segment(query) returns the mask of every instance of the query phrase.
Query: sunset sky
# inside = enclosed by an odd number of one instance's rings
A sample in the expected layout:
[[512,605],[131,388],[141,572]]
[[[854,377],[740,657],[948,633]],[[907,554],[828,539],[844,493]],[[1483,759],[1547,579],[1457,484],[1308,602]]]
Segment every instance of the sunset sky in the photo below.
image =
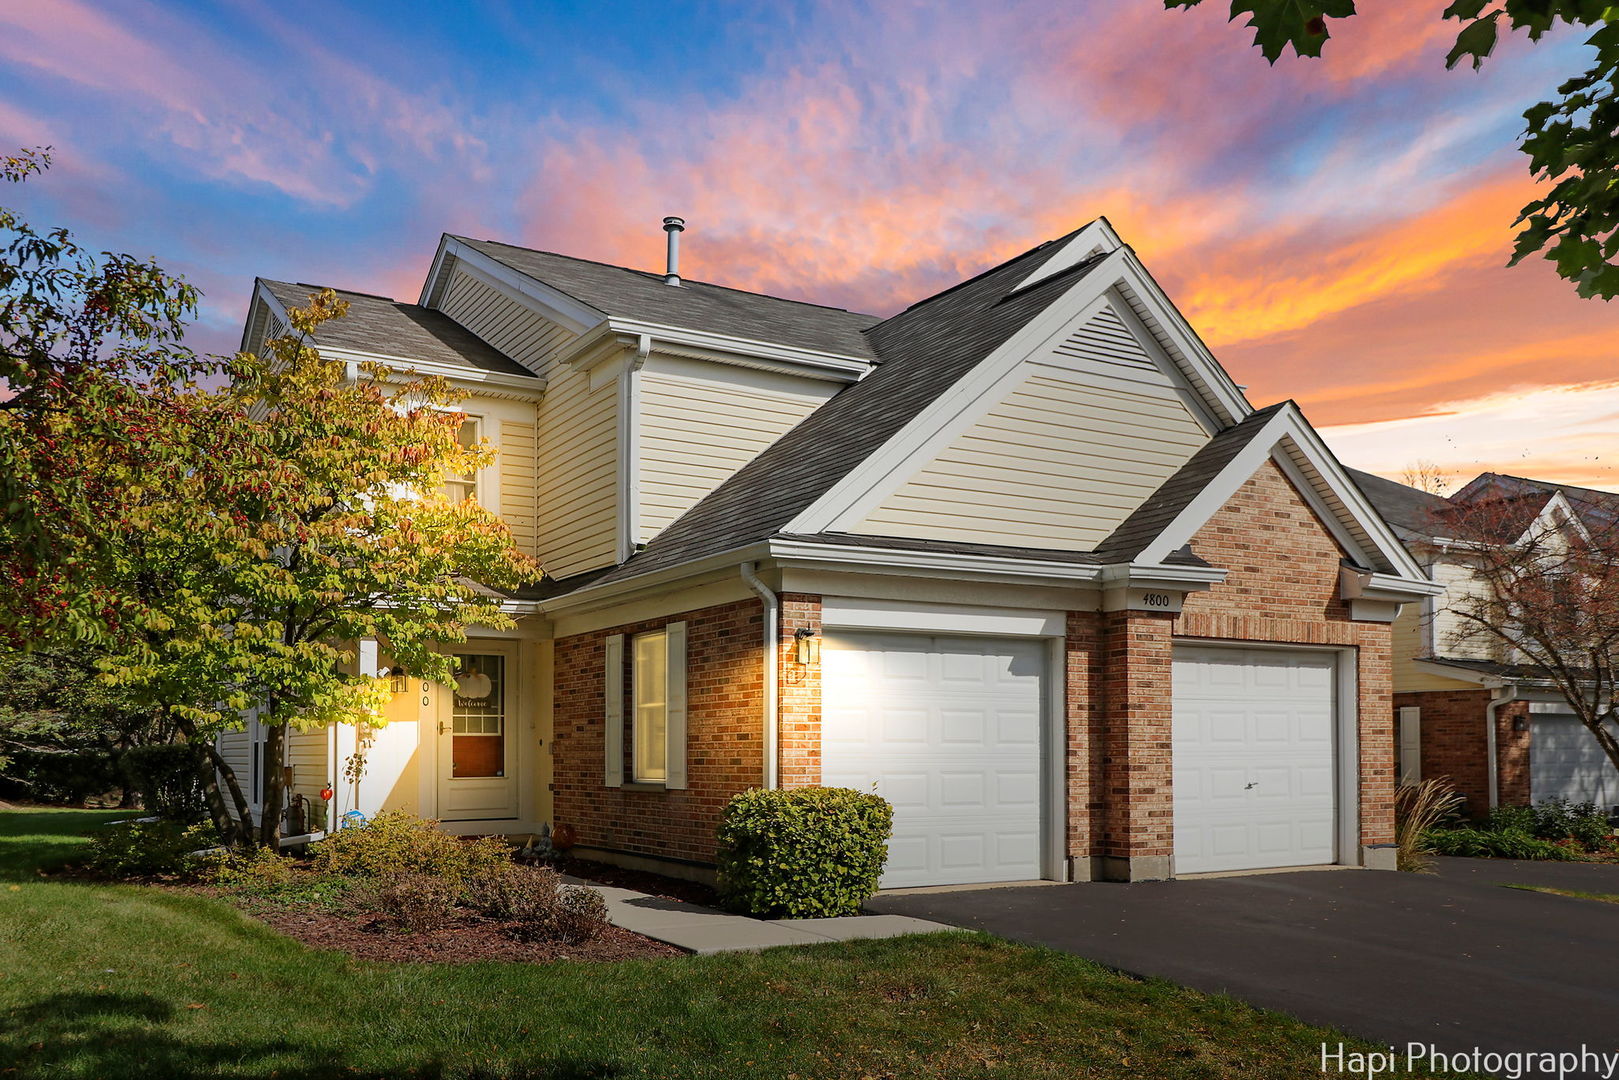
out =
[[1160,0],[790,3],[145,3],[14,0],[0,4],[0,136],[7,145],[53,144],[57,163],[48,178],[2,194],[37,224],[69,224],[91,245],[154,256],[205,290],[199,347],[231,348],[255,274],[414,299],[442,230],[648,268],[662,265],[661,215],[683,213],[686,276],[885,314],[1096,216],[1108,215],[1257,405],[1294,397],[1346,462],[1394,477],[1421,458],[1466,478],[1485,468],[1619,490],[1619,306],[1581,299],[1542,261],[1506,270],[1513,216],[1532,191],[1516,142],[1524,110],[1587,61],[1577,35],[1507,42],[1479,73],[1442,66],[1455,25],[1440,23],[1443,1],[1365,0],[1319,59],[1267,66],[1219,0],[1191,12],[1164,12]]

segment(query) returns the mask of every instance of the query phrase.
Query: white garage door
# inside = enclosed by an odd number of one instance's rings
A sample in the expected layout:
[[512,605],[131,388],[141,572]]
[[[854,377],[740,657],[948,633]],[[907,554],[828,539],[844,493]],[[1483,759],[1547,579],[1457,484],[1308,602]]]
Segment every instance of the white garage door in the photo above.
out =
[[880,793],[894,805],[895,820],[883,888],[1036,879],[1041,873],[1041,717],[1045,646],[1040,641],[968,638],[892,633],[831,633],[823,651],[822,783]]
[[1578,803],[1592,801],[1605,808],[1619,803],[1619,775],[1590,732],[1577,717],[1571,714],[1532,714],[1530,756],[1531,800],[1536,803],[1555,797]]
[[1273,650],[1177,647],[1173,667],[1173,787],[1175,872],[1188,873],[1324,864],[1335,862],[1336,788],[1335,780],[1334,657],[1330,654]]

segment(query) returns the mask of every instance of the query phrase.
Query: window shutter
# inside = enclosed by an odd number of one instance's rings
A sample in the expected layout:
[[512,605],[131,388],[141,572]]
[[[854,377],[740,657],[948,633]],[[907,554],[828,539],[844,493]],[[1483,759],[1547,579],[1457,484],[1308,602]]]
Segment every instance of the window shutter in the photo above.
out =
[[687,787],[686,753],[687,737],[687,623],[677,622],[666,626],[666,675],[667,679],[665,732],[666,742],[665,769],[666,773],[665,788],[670,789],[683,789]]
[[1421,760],[1420,707],[1400,707],[1398,711],[1397,737],[1398,741],[1398,784],[1415,784],[1421,782]]
[[623,786],[624,762],[623,746],[624,742],[624,639],[623,635],[611,635],[604,641],[605,669],[604,675],[605,681],[604,693],[605,785],[611,787]]

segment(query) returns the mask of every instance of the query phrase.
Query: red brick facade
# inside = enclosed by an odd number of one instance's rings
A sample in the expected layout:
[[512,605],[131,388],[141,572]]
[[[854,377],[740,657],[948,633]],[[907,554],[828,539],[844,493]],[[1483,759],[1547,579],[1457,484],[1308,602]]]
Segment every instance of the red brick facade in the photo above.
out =
[[[734,793],[763,782],[763,669],[759,658],[762,629],[761,603],[752,599],[556,640],[553,726],[554,814],[557,822],[573,825],[580,845],[641,855],[712,863],[715,831],[721,808]],[[673,791],[607,787],[604,773],[605,689],[605,638],[655,630],[677,620],[688,623],[687,696],[688,700],[687,789]]]
[[[1466,812],[1475,817],[1484,815],[1489,809],[1487,721],[1491,691],[1483,688],[1451,691],[1404,692],[1394,695],[1394,706],[1420,708],[1421,768],[1422,778],[1449,777],[1466,800]],[[1530,709],[1526,701],[1507,702],[1497,710],[1496,724],[1499,801],[1505,805],[1526,805],[1530,801],[1529,764],[1531,732],[1514,730],[1515,721],[1524,721],[1526,728]]]
[[[1353,648],[1358,659],[1361,843],[1382,844],[1393,840],[1394,735],[1392,713],[1389,624],[1355,622],[1338,594],[1341,551],[1276,465],[1267,462],[1199,532],[1192,547],[1203,559],[1229,571],[1225,583],[1187,597],[1182,613],[1070,612],[1066,627],[1067,851],[1084,874],[1098,857],[1108,872],[1139,874],[1139,865],[1168,867],[1173,851],[1171,658],[1176,640],[1244,641]],[[709,863],[719,811],[731,794],[762,782],[763,669],[759,661],[762,604],[748,600],[556,641],[555,800],[557,820],[575,825],[581,845]],[[631,635],[679,619],[688,622],[688,790],[609,789],[603,782],[603,639],[611,633]],[[821,630],[819,596],[782,594],[778,678],[780,710],[779,776],[784,787],[820,781],[820,666],[797,663],[796,629]]]

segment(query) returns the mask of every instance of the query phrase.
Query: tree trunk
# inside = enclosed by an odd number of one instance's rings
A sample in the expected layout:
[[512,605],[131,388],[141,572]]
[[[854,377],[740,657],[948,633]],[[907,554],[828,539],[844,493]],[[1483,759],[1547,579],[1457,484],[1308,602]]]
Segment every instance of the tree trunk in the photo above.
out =
[[[220,830],[222,842],[234,847],[250,835],[252,819],[250,807],[233,768],[218,752],[213,740],[202,738],[191,721],[179,720],[176,724],[177,733],[198,753],[204,763],[200,765],[204,794],[216,826]],[[232,819],[217,783],[222,777],[236,809],[236,819]]]
[[282,724],[269,727],[263,751],[264,788],[258,839],[261,845],[278,851],[281,834],[282,803],[285,790],[283,775],[287,726]]

